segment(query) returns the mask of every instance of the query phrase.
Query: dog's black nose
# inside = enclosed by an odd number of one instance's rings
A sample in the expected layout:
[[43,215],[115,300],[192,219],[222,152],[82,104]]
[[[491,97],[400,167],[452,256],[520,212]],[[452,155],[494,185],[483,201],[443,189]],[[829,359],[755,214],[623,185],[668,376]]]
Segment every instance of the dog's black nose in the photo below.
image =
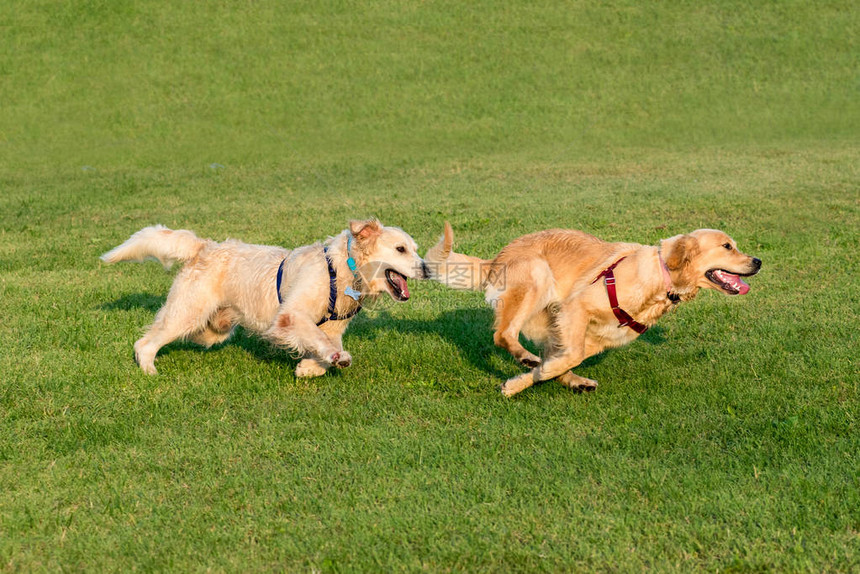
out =
[[760,269],[762,264],[762,262],[761,260],[757,258],[753,258],[752,261],[753,265],[756,269]]
[[422,261],[421,268],[424,279],[428,279],[432,276],[431,275],[430,269],[426,262]]

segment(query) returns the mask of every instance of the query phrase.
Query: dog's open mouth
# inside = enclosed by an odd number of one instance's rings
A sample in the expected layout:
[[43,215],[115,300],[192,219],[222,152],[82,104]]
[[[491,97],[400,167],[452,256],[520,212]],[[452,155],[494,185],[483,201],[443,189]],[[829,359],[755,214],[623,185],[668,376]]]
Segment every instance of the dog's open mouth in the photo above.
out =
[[405,301],[409,299],[410,295],[406,277],[402,274],[392,269],[386,269],[385,274],[391,296],[398,301]]
[[741,274],[736,274],[720,269],[710,269],[705,274],[706,278],[717,286],[726,293],[730,295],[741,295],[745,294],[750,290],[750,286],[740,278],[752,275],[755,273]]

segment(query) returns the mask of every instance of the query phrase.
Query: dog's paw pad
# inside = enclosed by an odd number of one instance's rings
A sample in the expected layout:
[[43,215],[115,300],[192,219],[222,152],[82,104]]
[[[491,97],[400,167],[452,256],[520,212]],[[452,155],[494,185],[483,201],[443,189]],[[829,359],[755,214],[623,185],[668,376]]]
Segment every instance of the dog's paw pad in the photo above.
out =
[[541,365],[541,361],[538,357],[524,357],[520,359],[520,363],[527,367],[531,368],[535,368]]
[[335,366],[339,368],[345,368],[350,366],[352,361],[351,355],[345,351],[333,353],[330,358],[330,362]]
[[598,384],[595,380],[586,379],[585,381],[580,383],[577,388],[579,391],[583,391],[590,392],[596,390]]

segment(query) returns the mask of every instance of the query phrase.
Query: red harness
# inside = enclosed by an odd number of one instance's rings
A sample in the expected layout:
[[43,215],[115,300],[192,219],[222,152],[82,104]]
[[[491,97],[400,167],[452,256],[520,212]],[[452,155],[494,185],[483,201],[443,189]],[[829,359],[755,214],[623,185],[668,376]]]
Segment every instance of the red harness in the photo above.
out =
[[619,323],[619,327],[627,326],[636,332],[641,334],[648,330],[648,327],[636,321],[625,311],[619,307],[616,291],[616,282],[613,270],[625,257],[622,257],[606,269],[599,274],[592,284],[596,283],[601,277],[603,277],[612,310]]

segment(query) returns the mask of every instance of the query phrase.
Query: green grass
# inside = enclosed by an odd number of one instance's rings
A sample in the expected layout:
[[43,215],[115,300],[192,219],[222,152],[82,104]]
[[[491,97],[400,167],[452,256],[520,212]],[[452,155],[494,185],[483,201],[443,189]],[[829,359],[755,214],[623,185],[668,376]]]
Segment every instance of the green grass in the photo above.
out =
[[[9,571],[259,571],[856,571],[860,566],[860,458],[857,342],[860,137],[857,12],[849,2],[574,3],[144,3],[92,2],[8,2],[0,7],[0,567]],[[550,227],[581,228],[607,239],[648,242],[698,227],[721,227],[765,263],[748,296],[729,299],[711,291],[682,306],[632,345],[589,359],[577,372],[601,382],[597,393],[577,395],[549,382],[506,401],[496,386],[522,369],[491,343],[491,313],[480,296],[418,282],[409,304],[381,303],[355,319],[344,341],[356,360],[351,368],[310,381],[293,378],[294,359],[245,333],[213,351],[176,343],[160,353],[158,377],[147,377],[133,364],[131,345],[162,303],[173,276],[154,264],[105,267],[96,258],[141,227],[158,222],[207,236],[295,246],[333,235],[352,217],[371,215],[408,230],[426,249],[450,219],[461,251],[488,257],[519,234]]]

